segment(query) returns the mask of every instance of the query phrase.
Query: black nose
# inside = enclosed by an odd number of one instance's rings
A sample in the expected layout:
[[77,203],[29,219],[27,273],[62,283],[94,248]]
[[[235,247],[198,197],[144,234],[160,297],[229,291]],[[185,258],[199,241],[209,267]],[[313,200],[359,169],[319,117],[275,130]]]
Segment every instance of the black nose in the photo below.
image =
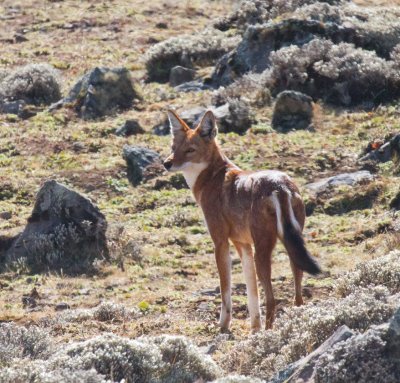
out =
[[164,162],[163,164],[166,170],[170,170],[170,169],[172,166],[172,161],[167,161],[169,160],[165,161]]

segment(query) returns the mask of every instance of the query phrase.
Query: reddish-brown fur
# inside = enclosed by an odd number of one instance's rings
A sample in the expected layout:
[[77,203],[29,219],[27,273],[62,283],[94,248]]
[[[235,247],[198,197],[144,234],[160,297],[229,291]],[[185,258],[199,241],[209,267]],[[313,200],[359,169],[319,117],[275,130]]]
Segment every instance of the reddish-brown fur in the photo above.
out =
[[[220,325],[224,330],[229,328],[231,317],[231,273],[229,249],[229,240],[234,244],[242,261],[247,285],[252,330],[257,331],[261,326],[258,303],[258,294],[254,266],[260,282],[266,294],[266,328],[271,328],[274,318],[275,304],[271,281],[271,255],[278,238],[284,243],[290,255],[295,287],[295,304],[300,306],[303,302],[301,292],[302,268],[313,273],[319,272],[318,266],[306,251],[301,235],[305,219],[304,206],[297,187],[288,176],[280,172],[245,172],[236,166],[225,157],[214,138],[216,134],[215,120],[211,112],[207,112],[202,121],[196,129],[192,130],[173,112],[169,112],[173,136],[172,153],[165,162],[166,169],[183,170],[185,176],[192,184],[193,195],[203,211],[207,226],[215,246],[215,256],[220,279],[222,302]],[[253,262],[252,244],[255,250]]]

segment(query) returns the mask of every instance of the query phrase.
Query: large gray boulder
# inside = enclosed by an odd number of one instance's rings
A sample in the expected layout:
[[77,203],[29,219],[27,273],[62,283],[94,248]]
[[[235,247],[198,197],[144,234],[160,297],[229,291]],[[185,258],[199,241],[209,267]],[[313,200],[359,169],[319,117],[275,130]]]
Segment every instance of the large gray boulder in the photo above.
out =
[[284,91],[278,94],[274,108],[272,122],[272,127],[277,130],[283,132],[287,132],[293,130],[304,129],[308,129],[312,128],[313,109],[312,98],[300,92],[292,91]]
[[386,338],[387,342],[386,347],[390,355],[400,361],[400,309],[399,307],[390,321]]
[[91,201],[63,185],[53,180],[44,183],[37,195],[33,211],[23,232],[16,237],[7,250],[5,256],[6,265],[11,265],[22,262],[27,264],[31,270],[36,271],[51,269],[61,269],[65,272],[75,273],[85,271],[90,268],[94,259],[108,259],[109,255],[107,246],[106,235],[107,223],[105,217]]
[[94,119],[111,114],[119,109],[127,109],[131,107],[134,100],[140,98],[135,89],[128,69],[124,68],[114,68],[96,67],[83,75],[73,87],[66,98],[51,106],[51,110],[71,103],[80,116],[85,119]]
[[351,173],[344,173],[340,174],[327,178],[321,180],[313,183],[307,184],[305,187],[311,192],[317,194],[322,193],[332,188],[342,185],[353,186],[359,184],[368,183],[372,181],[375,177],[368,171],[364,170]]
[[149,149],[141,147],[125,145],[123,148],[123,157],[126,161],[127,165],[127,174],[129,182],[134,186],[138,185],[146,178],[151,178],[151,176],[160,173],[163,168],[161,164],[161,159],[158,153]]
[[[344,43],[351,43],[364,50],[374,52],[379,57],[388,59],[395,46],[400,43],[399,22],[400,11],[395,7],[362,7],[346,1],[328,1],[332,5],[324,4],[320,1],[298,1],[294,2],[249,0],[243,2],[230,21],[226,20],[230,24],[240,23],[240,30],[245,30],[242,40],[237,47],[222,57],[217,64],[213,76],[213,85],[218,86],[226,86],[245,73],[251,71],[260,73],[269,68],[271,63],[270,53],[291,46],[300,47],[314,39],[321,39],[329,41],[335,44]],[[312,77],[318,79],[315,74],[307,73]],[[290,63],[287,57],[285,61]],[[371,61],[367,56],[366,60]]]
[[264,24],[250,25],[244,34],[241,42],[236,48],[222,57],[218,62],[212,76],[212,83],[216,86],[225,86],[230,84],[237,78],[250,71],[261,73],[270,66],[270,53],[283,47],[291,45],[303,45],[318,37],[331,39],[335,41],[350,41],[354,33],[353,29],[340,26],[334,23],[322,23],[317,20],[306,20],[291,18],[282,21],[274,22],[269,22]]

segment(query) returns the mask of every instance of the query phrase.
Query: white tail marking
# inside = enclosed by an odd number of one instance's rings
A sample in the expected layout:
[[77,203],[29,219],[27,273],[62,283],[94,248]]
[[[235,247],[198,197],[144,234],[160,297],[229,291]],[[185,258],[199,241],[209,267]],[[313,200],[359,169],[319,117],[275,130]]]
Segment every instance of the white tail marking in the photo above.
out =
[[298,222],[296,218],[295,217],[294,212],[292,206],[291,200],[292,198],[290,192],[288,194],[288,201],[289,217],[292,224],[296,230],[300,233],[302,231]]
[[274,191],[271,196],[272,201],[275,208],[276,214],[277,224],[277,228],[278,234],[280,238],[283,238],[283,232],[282,219],[282,215],[280,203],[278,197],[278,192],[276,191]]

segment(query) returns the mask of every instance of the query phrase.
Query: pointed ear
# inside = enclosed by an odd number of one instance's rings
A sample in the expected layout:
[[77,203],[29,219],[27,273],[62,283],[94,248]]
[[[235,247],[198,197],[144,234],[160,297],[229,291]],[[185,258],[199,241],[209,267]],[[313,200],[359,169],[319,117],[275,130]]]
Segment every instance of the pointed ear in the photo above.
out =
[[171,130],[172,137],[179,133],[185,132],[189,129],[185,123],[174,111],[170,110],[167,111]]
[[211,140],[212,139],[217,135],[217,129],[215,117],[212,111],[208,110],[205,114],[202,119],[197,129],[198,129],[200,136]]

